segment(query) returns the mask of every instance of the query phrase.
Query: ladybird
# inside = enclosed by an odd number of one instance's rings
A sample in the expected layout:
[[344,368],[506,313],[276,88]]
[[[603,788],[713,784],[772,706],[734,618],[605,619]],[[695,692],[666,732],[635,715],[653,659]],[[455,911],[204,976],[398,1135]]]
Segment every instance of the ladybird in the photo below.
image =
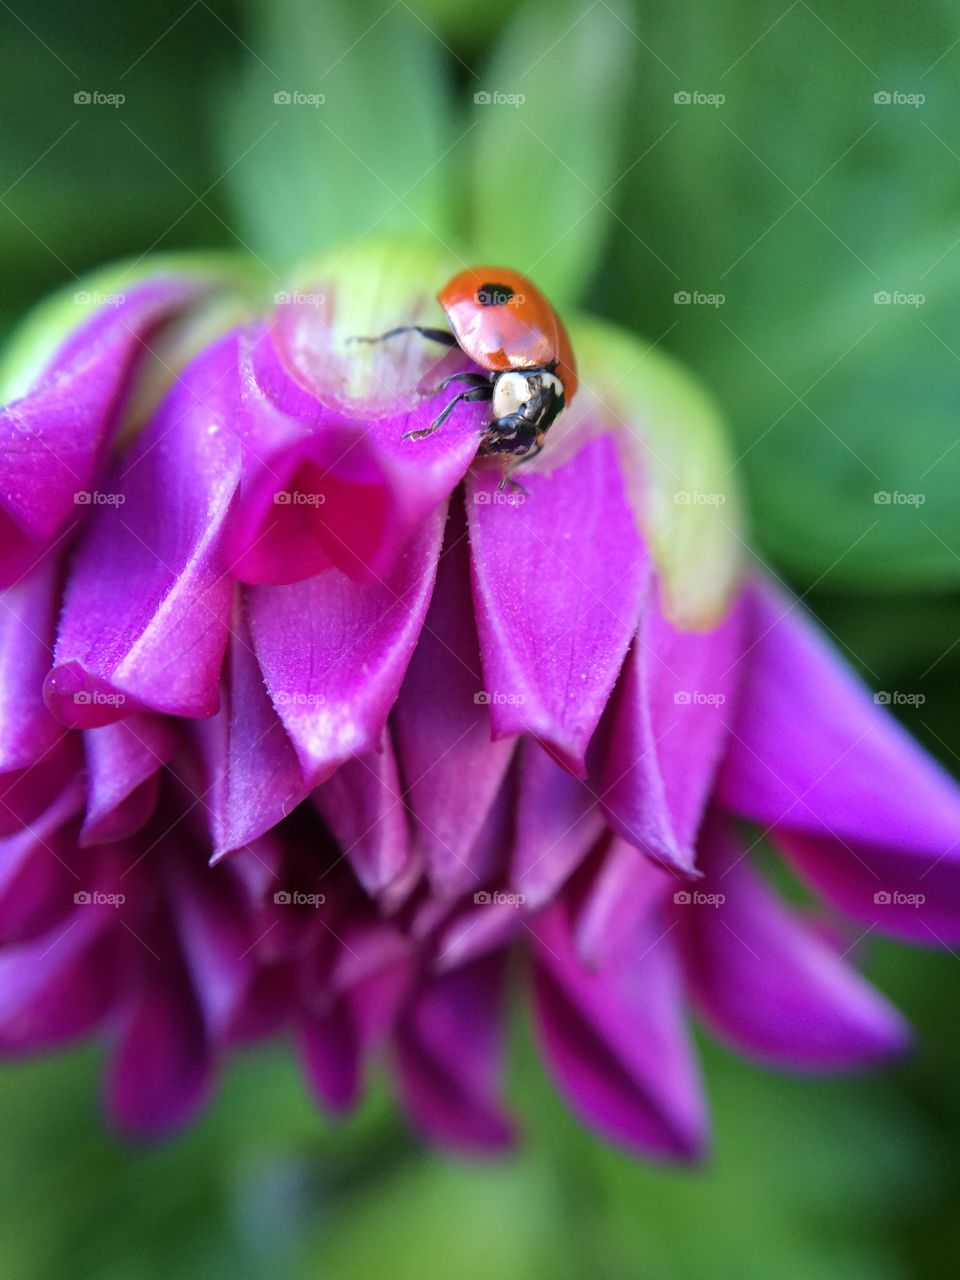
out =
[[546,432],[574,397],[578,384],[575,358],[567,331],[557,313],[541,291],[520,272],[500,267],[472,267],[457,274],[436,294],[450,325],[450,331],[422,326],[403,326],[366,341],[381,341],[413,330],[432,341],[458,347],[486,372],[459,372],[441,381],[438,391],[458,381],[467,387],[454,395],[428,427],[407,433],[404,438],[420,439],[438,430],[460,402],[491,401],[492,419],[484,426],[478,452],[482,455],[508,455],[502,485],[513,467],[541,452]]

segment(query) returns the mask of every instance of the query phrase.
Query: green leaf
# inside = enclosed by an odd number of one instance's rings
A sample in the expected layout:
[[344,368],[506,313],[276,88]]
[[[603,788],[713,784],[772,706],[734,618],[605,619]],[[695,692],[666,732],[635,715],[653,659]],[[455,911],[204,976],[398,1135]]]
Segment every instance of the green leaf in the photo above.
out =
[[[949,7],[924,5],[924,21],[888,0],[865,9],[846,0],[828,11],[802,1],[775,15],[758,0],[710,15],[687,0],[651,5],[641,33],[660,61],[651,57],[631,111],[643,122],[642,144],[662,137],[622,185],[634,228],[661,261],[621,229],[607,276],[620,314],[636,322],[641,281],[644,323],[693,362],[723,402],[742,453],[763,547],[802,581],[837,590],[855,585],[888,591],[960,581],[960,504],[956,502],[960,423],[960,249],[956,199],[960,178],[953,93],[960,22]],[[675,293],[724,294],[722,304],[674,303]],[[875,93],[925,94],[924,104],[874,102]],[[875,294],[924,295],[923,304],[875,303]],[[726,96],[721,105],[673,100],[698,93]],[[875,494],[920,495],[883,502]]]
[[481,258],[515,267],[534,277],[556,303],[565,303],[582,293],[598,264],[608,230],[616,223],[611,187],[616,183],[623,95],[638,46],[617,4],[570,3],[518,7],[480,84],[472,81],[475,154],[470,187],[474,244]]
[[447,50],[439,37],[403,4],[374,15],[365,7],[340,0],[279,0],[271,5],[251,6],[251,46],[257,51],[244,82],[226,84],[220,105],[223,161],[232,165],[227,178],[238,211],[240,234],[251,249],[279,268],[330,245],[355,242],[370,233],[414,233],[445,245],[453,236],[449,211],[453,185],[449,174],[462,132],[447,104],[443,65]]

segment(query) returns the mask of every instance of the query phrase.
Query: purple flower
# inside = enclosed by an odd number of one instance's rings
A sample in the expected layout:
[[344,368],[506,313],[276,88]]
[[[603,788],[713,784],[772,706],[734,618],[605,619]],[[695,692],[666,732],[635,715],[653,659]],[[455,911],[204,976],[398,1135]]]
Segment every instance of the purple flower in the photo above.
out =
[[[725,448],[708,402],[662,357],[594,321],[572,324],[583,388],[516,490],[474,457],[485,406],[465,404],[429,439],[401,439],[437,414],[436,381],[468,364],[460,351],[440,357],[415,337],[364,349],[345,339],[432,316],[427,299],[445,269],[429,256],[388,245],[315,265],[271,312],[243,314],[235,280],[179,267],[138,282],[25,362],[0,424],[0,1048],[17,1055],[96,1035],[107,1047],[107,1110],[127,1132],[163,1133],[194,1115],[234,1046],[291,1032],[320,1105],[339,1113],[357,1101],[369,1063],[387,1058],[400,1100],[421,1131],[440,1144],[485,1149],[509,1142],[513,1126],[501,1096],[505,1002],[515,981],[526,985],[546,1065],[573,1110],[603,1136],[646,1154],[688,1158],[703,1149],[707,1122],[688,1018],[751,1058],[801,1072],[861,1068],[905,1048],[908,1028],[851,964],[856,942],[869,931],[935,947],[960,943],[960,792],[919,750],[790,599],[745,558]],[[813,895],[803,912],[780,898],[754,854],[762,845],[774,848]]]

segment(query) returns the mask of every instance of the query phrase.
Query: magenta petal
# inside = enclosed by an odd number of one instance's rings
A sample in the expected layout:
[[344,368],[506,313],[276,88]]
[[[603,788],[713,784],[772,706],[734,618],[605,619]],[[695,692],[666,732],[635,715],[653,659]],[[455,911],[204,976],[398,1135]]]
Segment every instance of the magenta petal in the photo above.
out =
[[469,582],[469,553],[461,514],[452,515],[448,528],[446,548],[440,560],[434,596],[392,717],[419,850],[423,853],[435,891],[447,897],[476,886],[476,870],[471,857],[509,765],[513,743],[491,743],[488,709],[476,700],[483,684]]
[[101,309],[69,339],[30,394],[0,410],[0,581],[10,582],[34,564],[40,551],[53,541],[63,524],[89,511],[89,493],[129,395],[136,367],[148,353],[151,332],[197,296],[205,286],[171,279],[142,284],[117,305]]
[[761,582],[748,592],[753,633],[748,635],[742,696],[718,784],[718,796],[726,808],[768,826],[780,826],[852,843],[862,842],[890,849],[960,858],[960,789],[875,699],[794,603]]
[[358,1101],[362,1090],[362,1054],[357,1031],[345,1002],[340,1002],[323,1015],[306,1010],[298,1020],[297,1029],[301,1061],[308,1084],[320,1104],[336,1116],[351,1111]]
[[707,632],[679,632],[662,614],[657,594],[653,591],[632,650],[625,665],[601,786],[610,823],[619,834],[655,860],[682,873],[694,872],[696,833],[727,735],[734,703],[742,641],[742,611],[736,606],[721,625]]
[[124,721],[89,731],[84,735],[89,793],[87,811],[80,838],[82,844],[89,845],[124,839],[141,828],[152,814],[157,796],[160,770],[173,756],[178,746],[178,736],[171,722],[155,716],[135,715]]
[[247,582],[285,584],[312,576],[333,565],[358,581],[373,582],[392,573],[398,557],[421,524],[448,498],[476,454],[478,417],[468,410],[435,436],[419,441],[403,440],[404,432],[424,426],[438,409],[432,401],[413,414],[401,413],[380,420],[350,417],[326,407],[286,375],[268,333],[263,331],[242,349],[242,395],[239,431],[243,439],[244,471],[238,508],[231,527],[230,546],[238,577]]
[[521,764],[516,839],[511,881],[525,897],[528,909],[535,910],[551,899],[606,829],[603,814],[596,795],[588,786],[561,767],[534,741],[524,743]]
[[[227,1039],[242,1008],[254,973],[256,935],[253,924],[245,909],[242,892],[230,865],[210,868],[201,856],[191,859],[181,856],[169,871],[175,904],[175,922],[187,967],[212,1041]],[[175,856],[172,846],[165,857]]]
[[114,996],[112,956],[103,939],[108,920],[105,913],[81,907],[69,919],[60,921],[48,932],[18,945],[0,948],[0,1051],[6,1054],[54,1048],[90,1031],[102,1021]]
[[401,558],[391,579],[367,586],[355,582],[336,569],[301,583],[285,586],[263,586],[249,588],[250,623],[259,662],[273,703],[296,749],[304,773],[310,782],[319,782],[345,760],[375,750],[419,636],[432,592],[443,525],[443,512],[433,515]]
[[64,738],[63,728],[51,717],[42,699],[42,683],[49,668],[58,604],[58,575],[52,558],[15,586],[0,592],[0,835],[12,834],[37,817],[49,804],[52,796],[80,764],[79,743]]
[[550,474],[529,475],[523,480],[527,495],[497,488],[497,475],[479,471],[467,481],[467,501],[474,569],[474,589],[486,685],[494,733],[498,737],[525,732],[544,740],[569,768],[583,777],[584,754],[618,674],[642,607],[649,563],[626,500],[616,449],[611,438],[600,438],[587,443],[569,463]]
[[536,1009],[539,1031],[548,1068],[571,1108],[592,1128],[606,1138],[646,1155],[688,1159],[700,1154],[705,1140],[706,1120],[697,1068],[683,1015],[678,968],[671,938],[662,938],[653,923],[649,937],[631,939],[632,946],[598,972],[586,971],[577,955],[562,905],[539,917],[531,927],[536,936]]
[[362,1092],[364,1057],[370,1050],[378,1048],[394,1026],[398,1012],[408,995],[413,974],[410,951],[404,940],[387,927],[377,926],[362,940],[358,931],[350,931],[345,940],[351,951],[343,970],[337,975],[341,989],[332,1004],[323,1009],[304,1008],[298,1023],[300,1049],[308,1083],[322,1105],[338,1115],[354,1107]]
[[228,632],[231,586],[221,554],[221,532],[238,477],[237,443],[227,428],[234,412],[236,336],[220,340],[187,368],[153,420],[120,465],[114,484],[123,504],[96,508],[69,579],[52,670],[44,688],[47,702],[59,719],[73,727],[92,728],[144,709],[191,717],[212,715],[217,709],[220,670]]
[[960,859],[956,853],[934,857],[819,838],[784,828],[770,837],[801,876],[826,900],[870,931],[922,945],[946,947],[960,945]]
[[[596,869],[584,887],[575,929],[578,952],[584,964],[592,968],[603,967],[637,939],[647,939],[640,948],[649,945],[649,934],[654,916],[661,918],[663,905],[681,882],[646,859],[632,843],[614,837],[597,861]],[[665,937],[669,930],[669,924],[661,923],[658,930]]]
[[750,864],[732,830],[717,818],[705,827],[702,849],[704,877],[675,907],[688,986],[709,1026],[737,1049],[772,1064],[798,1070],[827,1071],[858,1068],[909,1047],[909,1030],[897,1011],[856,972],[819,933],[779,899]]
[[75,868],[78,863],[75,820],[83,808],[83,781],[80,775],[60,793],[40,816],[13,835],[0,840],[0,942],[18,941],[48,931],[72,912],[74,893],[91,887]]
[[379,895],[406,870],[411,856],[406,813],[401,797],[397,767],[389,732],[384,732],[381,749],[348,761],[314,791],[312,801],[330,828],[364,888],[372,896]]
[[396,1044],[398,1086],[405,1105],[418,1128],[437,1144],[461,1150],[497,1150],[510,1144],[513,1127],[503,1111],[499,1096],[502,1073],[506,952],[502,951],[427,981],[398,1030]]
[[238,607],[234,611],[226,676],[220,712],[211,720],[196,726],[206,766],[206,785],[204,798],[209,814],[214,861],[249,844],[273,828],[310,793],[291,743],[265,689],[243,611]]
[[129,1136],[161,1137],[189,1121],[204,1102],[212,1084],[212,1067],[203,1019],[185,974],[175,969],[168,972],[157,960],[154,972],[148,969],[152,957],[146,956],[145,967],[128,1000],[108,1066],[106,1082],[106,1108],[111,1121]]
[[453,916],[443,928],[435,944],[433,966],[438,972],[451,970],[503,946],[517,935],[523,926],[525,904],[518,901],[518,894],[504,893],[498,901],[487,891],[480,891],[469,905]]

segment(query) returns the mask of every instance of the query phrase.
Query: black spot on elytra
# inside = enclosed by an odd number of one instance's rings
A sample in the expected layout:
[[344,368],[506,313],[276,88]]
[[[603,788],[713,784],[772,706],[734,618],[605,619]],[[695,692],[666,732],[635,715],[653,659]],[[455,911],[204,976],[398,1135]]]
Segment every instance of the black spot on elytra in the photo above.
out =
[[476,290],[476,301],[483,306],[500,306],[508,304],[514,297],[514,291],[507,285],[499,283],[485,283]]

